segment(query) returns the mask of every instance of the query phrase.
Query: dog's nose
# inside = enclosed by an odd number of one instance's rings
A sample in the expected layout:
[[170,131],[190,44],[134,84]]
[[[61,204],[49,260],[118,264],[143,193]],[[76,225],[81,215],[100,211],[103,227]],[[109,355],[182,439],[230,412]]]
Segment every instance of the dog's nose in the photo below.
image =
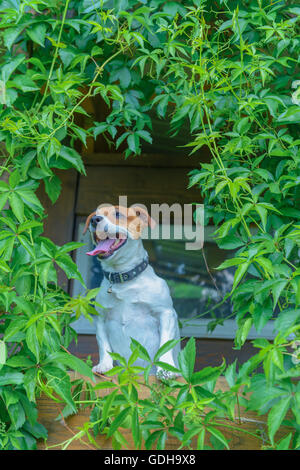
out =
[[96,215],[91,218],[91,223],[94,228],[96,228],[97,224],[103,219],[103,217],[98,215],[98,216]]

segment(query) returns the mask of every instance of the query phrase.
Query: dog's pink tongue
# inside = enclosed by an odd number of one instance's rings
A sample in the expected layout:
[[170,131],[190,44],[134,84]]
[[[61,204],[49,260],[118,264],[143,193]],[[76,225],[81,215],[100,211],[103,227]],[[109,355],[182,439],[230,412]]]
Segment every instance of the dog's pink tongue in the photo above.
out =
[[114,243],[115,243],[115,239],[104,239],[106,240],[101,240],[94,249],[92,251],[85,253],[90,256],[95,256],[99,254],[100,253],[107,253],[111,248]]

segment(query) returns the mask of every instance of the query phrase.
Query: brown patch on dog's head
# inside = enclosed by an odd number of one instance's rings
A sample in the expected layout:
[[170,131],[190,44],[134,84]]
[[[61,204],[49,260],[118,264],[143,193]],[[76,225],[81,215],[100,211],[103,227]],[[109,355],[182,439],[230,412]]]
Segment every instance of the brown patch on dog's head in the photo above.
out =
[[96,211],[92,212],[87,218],[85,224],[84,231],[83,229],[83,234],[85,234],[89,226],[91,219],[95,214],[96,216]]
[[128,229],[134,239],[141,237],[141,234],[144,228],[148,226],[154,228],[156,224],[154,220],[149,215],[147,210],[139,206],[133,206],[128,209]]
[[118,227],[122,227],[127,230],[131,234],[132,238],[136,239],[140,238],[143,230],[146,226],[151,226],[149,227],[154,228],[156,224],[154,220],[150,217],[147,210],[137,205],[128,208],[121,206],[116,206],[108,205],[106,206],[99,206],[96,211],[90,214],[87,218],[84,229],[84,233],[86,233],[92,217],[95,215],[104,217],[110,221],[114,225]]

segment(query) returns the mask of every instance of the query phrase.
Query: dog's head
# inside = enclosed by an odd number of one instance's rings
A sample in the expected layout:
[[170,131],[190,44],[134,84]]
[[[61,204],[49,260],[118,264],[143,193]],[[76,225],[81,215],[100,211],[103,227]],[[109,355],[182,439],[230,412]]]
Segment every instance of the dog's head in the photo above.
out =
[[132,206],[128,208],[121,206],[101,205],[92,213],[88,217],[85,224],[84,233],[89,229],[91,233],[95,248],[86,254],[93,256],[98,256],[105,259],[111,257],[114,253],[125,245],[128,240],[136,240],[140,238],[143,230],[146,226],[154,227],[155,223],[146,210],[138,206]]

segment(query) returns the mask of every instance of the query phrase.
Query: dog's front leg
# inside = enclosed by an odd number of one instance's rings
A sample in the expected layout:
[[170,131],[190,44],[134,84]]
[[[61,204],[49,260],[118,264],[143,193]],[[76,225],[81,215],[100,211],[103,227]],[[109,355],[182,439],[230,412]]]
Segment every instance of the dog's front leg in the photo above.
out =
[[109,354],[109,352],[113,352],[109,342],[105,327],[104,318],[100,315],[95,319],[96,329],[96,337],[98,345],[99,351],[99,364],[93,367],[92,371],[99,374],[103,374],[109,370],[113,368],[113,360]]
[[[166,307],[156,312],[159,316],[160,342],[160,348],[167,342],[173,339],[180,339],[177,315],[175,310],[171,307],[167,308]],[[160,357],[160,361],[168,364],[174,367],[177,367],[177,358],[174,359],[175,350],[179,348],[174,349],[174,348],[165,353]],[[157,375],[170,378],[180,375],[174,372],[167,371],[160,367],[157,367]]]

